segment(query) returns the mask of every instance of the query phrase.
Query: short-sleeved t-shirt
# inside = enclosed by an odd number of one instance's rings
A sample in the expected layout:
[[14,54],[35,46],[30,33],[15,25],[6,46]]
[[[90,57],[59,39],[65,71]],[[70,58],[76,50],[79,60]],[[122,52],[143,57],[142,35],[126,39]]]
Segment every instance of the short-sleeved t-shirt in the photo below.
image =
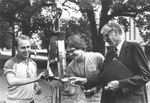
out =
[[[25,61],[21,59],[17,54],[16,56],[10,59],[5,63],[4,68],[4,75],[7,75],[5,74],[12,72],[10,73],[14,73],[17,78],[31,78],[36,77],[37,73],[37,67],[35,62],[29,58],[28,61],[28,63],[25,63]],[[29,83],[31,84],[28,84],[20,86],[8,86],[7,99],[12,100],[20,100],[29,101],[27,100],[31,101],[33,99],[34,91],[34,83]],[[22,101],[21,103],[23,103]]]

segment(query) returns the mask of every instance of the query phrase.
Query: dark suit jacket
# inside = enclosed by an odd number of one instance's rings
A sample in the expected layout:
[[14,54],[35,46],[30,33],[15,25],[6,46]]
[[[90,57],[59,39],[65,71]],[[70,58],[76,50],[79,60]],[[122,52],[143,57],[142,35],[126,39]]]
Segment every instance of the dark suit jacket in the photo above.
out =
[[[102,94],[101,103],[148,103],[146,88],[145,84],[150,80],[150,70],[148,65],[148,61],[145,54],[142,49],[137,43],[129,42],[125,41],[122,46],[118,60],[120,61],[134,73],[134,76],[132,77],[126,78],[128,79],[119,80],[120,86],[119,90],[118,90],[114,92],[110,91],[106,91],[105,89],[102,90]],[[85,84],[85,88],[88,89],[99,84],[103,84],[104,86],[106,85],[105,80],[102,80],[100,76],[101,75],[87,78],[87,84]],[[105,70],[105,66],[108,65],[113,58],[112,57],[112,50],[110,50],[106,55],[106,57],[103,66]]]

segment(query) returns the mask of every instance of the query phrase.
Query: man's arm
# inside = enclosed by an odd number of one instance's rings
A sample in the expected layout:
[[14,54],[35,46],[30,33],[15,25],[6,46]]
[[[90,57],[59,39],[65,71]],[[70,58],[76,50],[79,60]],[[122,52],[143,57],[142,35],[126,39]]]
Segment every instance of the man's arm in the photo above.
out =
[[77,77],[69,77],[69,80],[71,80],[71,84],[74,85],[82,85],[87,83],[87,78]]
[[69,79],[71,82],[71,83],[73,86],[84,85],[85,89],[87,90],[97,86],[98,85],[102,84],[101,83],[101,81],[99,77],[100,76],[94,76],[85,78],[79,77],[69,77]]
[[[132,43],[132,47],[129,49],[128,50],[132,51],[130,55],[132,55],[130,59],[132,60],[132,64],[131,64],[133,72],[136,75],[134,76],[123,80],[119,80],[119,83],[121,88],[123,92],[123,93],[127,93],[134,90],[138,90],[141,86],[145,85],[150,79],[150,70],[149,68],[147,59],[145,54],[140,46],[140,45],[135,44],[133,45]],[[126,61],[131,61],[127,59]]]
[[34,78],[16,78],[15,74],[12,72],[8,72],[4,75],[6,75],[6,79],[10,87],[11,86],[19,86],[28,84],[39,81],[41,78],[41,76],[44,76],[44,72],[43,72],[36,77]]

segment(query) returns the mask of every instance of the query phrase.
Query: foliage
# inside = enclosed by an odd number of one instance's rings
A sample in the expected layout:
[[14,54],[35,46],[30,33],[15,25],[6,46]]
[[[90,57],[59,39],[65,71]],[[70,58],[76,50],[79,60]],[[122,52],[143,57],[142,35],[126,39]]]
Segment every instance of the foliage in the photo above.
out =
[[127,19],[127,18],[120,16],[122,17],[118,17],[117,20],[118,23],[123,26],[124,32],[128,32],[129,30],[130,23],[129,22]]
[[0,6],[0,13],[3,18],[3,20],[10,23],[16,20],[17,19],[22,19],[23,15],[22,17],[23,13],[21,13],[23,10],[29,6],[30,6],[30,0],[2,0]]
[[[104,49],[105,44],[102,38],[103,38],[101,34],[100,33],[103,26],[107,23],[112,20],[114,20],[114,18],[118,17],[118,19],[117,19],[120,24],[124,25],[124,29],[126,33],[128,30],[129,24],[126,18],[123,17],[128,17],[135,18],[140,14],[146,11],[149,12],[150,10],[150,0],[91,0],[93,1],[88,0],[77,0],[77,3],[76,0],[70,0],[70,2],[74,2],[75,3],[79,6],[80,10],[82,13],[86,13],[89,21],[90,23],[91,28],[92,40],[94,49],[98,49],[94,51],[98,51],[104,54]],[[101,4],[101,10],[99,12],[100,16],[99,21],[99,26],[97,26],[98,30],[96,35],[96,32],[92,32],[92,31],[96,30],[94,26],[93,26],[96,19],[93,15],[94,19],[90,17],[95,13],[91,13],[96,11],[95,10],[94,7],[97,7],[95,6],[93,7],[94,2],[92,1],[100,2],[98,3]],[[142,24],[142,20],[141,22],[141,26],[137,24],[137,25],[141,27],[145,25],[146,24]],[[137,21],[139,22],[138,19]],[[141,20],[143,19],[139,19]],[[98,37],[97,35],[98,33]],[[99,49],[97,48],[101,48]]]
[[[115,16],[125,16],[133,18],[136,24],[136,25],[139,29],[140,34],[144,41],[148,41],[147,40],[149,36],[149,33],[144,32],[147,31],[149,31],[150,29],[150,21],[149,23],[150,17],[150,0],[113,0],[113,4],[112,2],[113,5],[111,7],[110,14],[112,17]],[[124,25],[127,26],[129,25]]]
[[[42,7],[48,7],[52,5],[54,1],[55,0],[35,0],[30,3],[30,0],[1,0],[0,8],[0,12],[1,20],[7,22],[13,29],[15,25],[16,27],[16,23],[19,27],[19,29],[15,29],[18,31],[14,31],[12,32],[15,37],[15,33],[17,37],[18,32],[20,32],[25,35],[32,36],[32,33],[34,33],[38,30],[44,31],[45,36],[44,34],[45,39],[50,38],[51,33],[50,28],[51,24],[52,26],[51,21],[47,21],[48,19],[48,17],[45,17],[41,15]],[[49,45],[49,42],[45,43],[48,45]],[[40,36],[43,37],[43,36],[44,35]],[[47,45],[46,47],[48,47]]]
[[11,33],[9,32],[9,28],[10,28],[9,24],[5,22],[2,22],[0,25],[0,48],[4,48],[4,47],[8,49],[10,49],[12,45],[11,44]]
[[80,35],[82,39],[83,38],[85,41],[87,46],[86,49],[87,51],[91,51],[92,49],[91,35],[89,22],[88,22],[87,18],[81,18],[79,19],[75,18],[70,19],[72,20],[66,21],[68,20],[63,20],[61,21],[63,25],[62,25],[61,29],[62,31],[66,31],[66,39],[72,35]]
[[[95,51],[102,52],[100,53],[104,54],[105,44],[103,40],[103,37],[100,32],[102,27],[111,20],[113,20],[115,16],[119,18],[117,19],[119,23],[125,26],[124,31],[128,31],[129,24],[125,17],[123,16],[135,18],[135,22],[137,23],[137,28],[138,26],[141,33],[141,37],[142,36],[146,34],[147,35],[143,37],[146,39],[149,34],[147,33],[144,34],[143,31],[148,31],[150,27],[149,26],[149,16],[148,12],[150,11],[150,0],[64,0],[59,2],[61,2],[63,7],[55,8],[55,4],[54,1],[56,0],[35,0],[30,3],[30,0],[1,0],[0,9],[0,21],[4,21],[9,23],[9,24],[12,28],[16,23],[20,27],[19,31],[23,31],[21,32],[26,35],[32,36],[32,33],[34,33],[38,30],[42,32],[41,35],[42,40],[44,40],[45,44],[48,44],[44,47],[48,47],[49,42],[49,38],[53,35],[54,35],[54,28],[56,28],[52,25],[55,23],[56,18],[61,16],[62,11],[65,7],[81,11],[83,17],[78,20],[74,19],[67,21],[67,23],[64,23],[64,30],[67,30],[67,35],[79,34],[83,36],[83,38],[87,39],[87,41],[90,41],[88,45],[92,45],[92,47],[90,46],[88,50],[91,50],[91,48]],[[42,15],[42,11],[43,9],[47,10],[48,13],[52,13],[54,15]],[[78,5],[79,9],[75,8],[71,7],[73,6],[66,3],[73,3],[77,5]],[[98,18],[100,20],[97,22]],[[95,15],[98,14],[99,16]]]
[[[17,0],[1,0],[0,6],[0,10],[1,20],[10,24],[8,25],[11,27],[12,31],[11,30],[12,40],[11,38],[12,42],[12,49],[13,47],[12,52],[12,56],[16,55],[15,54],[14,42],[13,42],[15,38],[14,27],[15,22],[21,22],[23,24],[22,18],[24,17],[23,15],[24,13],[22,11],[29,6],[30,6],[30,0],[21,0],[23,1]],[[22,29],[22,30],[27,32],[29,34],[28,30],[27,30],[29,26],[28,27],[26,23],[26,28]],[[24,22],[27,22],[27,16],[24,20]],[[25,27],[25,25],[22,25],[22,27]]]
[[144,13],[141,13],[138,15],[137,16],[135,19],[136,25],[139,29],[140,34],[144,41],[145,42],[147,42],[150,38],[150,32],[149,34],[150,28],[150,13],[146,12],[142,12]]

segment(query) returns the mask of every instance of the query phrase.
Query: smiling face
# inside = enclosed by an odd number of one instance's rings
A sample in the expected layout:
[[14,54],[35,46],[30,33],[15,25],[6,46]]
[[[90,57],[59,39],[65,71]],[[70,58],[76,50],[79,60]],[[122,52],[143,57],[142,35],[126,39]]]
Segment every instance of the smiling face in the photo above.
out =
[[82,51],[84,51],[80,49],[78,50],[74,48],[69,48],[68,47],[69,51],[67,51],[68,58],[69,57],[75,60],[79,60],[81,58],[82,54]]
[[67,40],[67,46],[66,44],[67,49],[66,50],[67,54],[67,58],[71,59],[69,60],[73,60],[73,59],[78,61],[79,59],[79,61],[82,60],[83,56],[82,58],[82,55],[86,47],[84,39],[81,39],[81,37],[77,35],[74,35],[70,36]]
[[29,40],[19,40],[18,43],[17,52],[18,54],[23,60],[29,57],[31,49],[31,45]]

